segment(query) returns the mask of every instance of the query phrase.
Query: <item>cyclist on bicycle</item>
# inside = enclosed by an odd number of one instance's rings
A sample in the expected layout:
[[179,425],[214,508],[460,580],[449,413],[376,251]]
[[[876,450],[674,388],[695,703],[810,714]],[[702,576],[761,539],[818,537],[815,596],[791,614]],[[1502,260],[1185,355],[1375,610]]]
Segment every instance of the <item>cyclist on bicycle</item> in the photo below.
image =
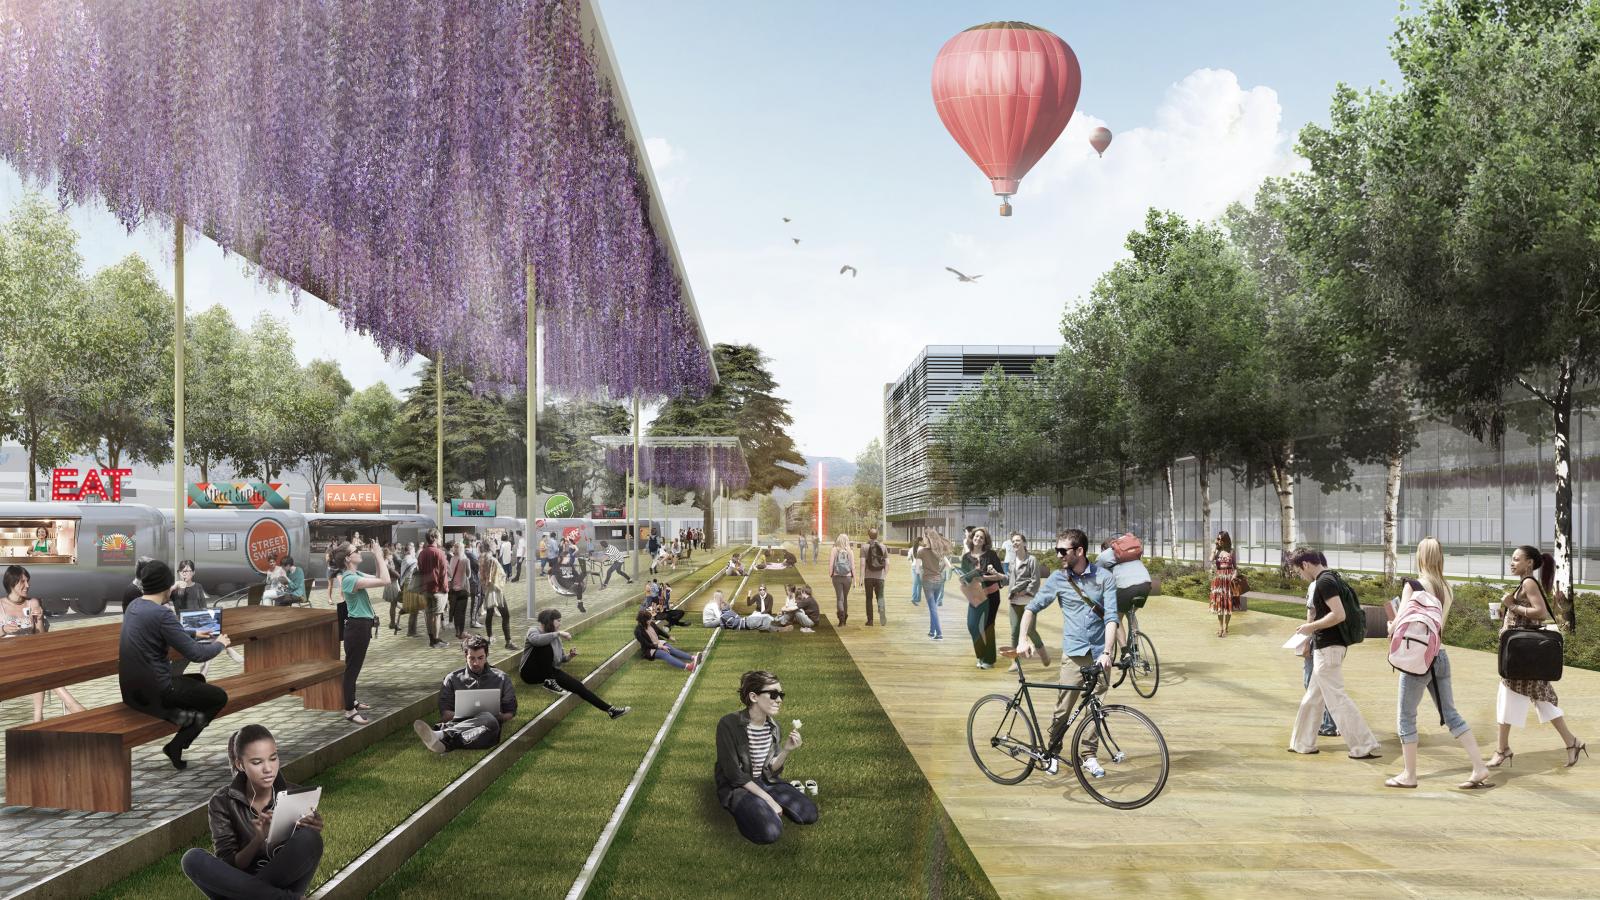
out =
[[1126,622],[1128,615],[1134,610],[1143,608],[1151,593],[1152,587],[1152,578],[1147,568],[1139,557],[1118,563],[1111,542],[1124,534],[1119,532],[1101,543],[1101,551],[1095,561],[1097,565],[1111,570],[1117,591],[1118,608],[1120,612],[1119,623],[1119,634],[1128,635]]
[[[1111,667],[1118,634],[1118,594],[1111,571],[1090,562],[1087,554],[1088,536],[1081,529],[1067,529],[1057,534],[1056,549],[1062,567],[1052,574],[1028,604],[1019,625],[1020,638],[1017,654],[1030,659],[1036,650],[1028,636],[1038,613],[1053,603],[1060,604],[1063,614],[1063,637],[1060,684],[1075,684],[1080,680],[1079,669],[1097,664],[1103,669]],[[1083,691],[1061,691],[1057,701],[1046,756],[1045,772],[1054,775],[1059,771],[1059,755],[1067,725]],[[1081,768],[1096,779],[1106,774],[1095,756],[1098,744],[1092,739],[1085,742]],[[1096,695],[1105,693],[1110,683],[1102,677],[1096,688]]]

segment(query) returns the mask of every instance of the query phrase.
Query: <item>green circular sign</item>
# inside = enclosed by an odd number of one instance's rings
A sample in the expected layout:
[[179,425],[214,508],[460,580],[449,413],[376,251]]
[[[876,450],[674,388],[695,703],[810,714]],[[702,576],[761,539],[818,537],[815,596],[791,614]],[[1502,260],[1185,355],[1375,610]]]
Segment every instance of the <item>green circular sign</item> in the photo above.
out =
[[575,505],[569,496],[559,493],[551,496],[547,499],[544,509],[546,518],[561,518],[572,517],[575,513]]

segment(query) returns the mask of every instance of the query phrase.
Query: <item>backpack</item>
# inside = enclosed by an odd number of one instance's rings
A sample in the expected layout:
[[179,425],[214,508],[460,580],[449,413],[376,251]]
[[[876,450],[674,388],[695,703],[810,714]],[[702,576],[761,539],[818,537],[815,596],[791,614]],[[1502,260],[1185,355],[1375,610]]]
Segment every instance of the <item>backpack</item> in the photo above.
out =
[[831,575],[839,577],[848,577],[853,575],[848,552],[843,553],[835,553],[831,569]]
[[1333,579],[1337,587],[1345,613],[1345,619],[1335,627],[1344,639],[1347,646],[1352,646],[1365,640],[1366,630],[1365,610],[1361,606],[1353,589],[1334,571],[1326,570],[1323,574]]
[[1441,601],[1425,590],[1415,590],[1407,601],[1400,606],[1393,624],[1387,660],[1393,668],[1404,673],[1421,676],[1429,672],[1440,649],[1443,621],[1443,607]]
[[867,569],[877,571],[885,570],[887,566],[887,559],[885,549],[881,543],[874,541],[867,545],[865,553],[865,565]]
[[1131,532],[1126,532],[1112,541],[1110,546],[1113,552],[1114,561],[1121,563],[1141,559],[1143,551],[1142,541]]

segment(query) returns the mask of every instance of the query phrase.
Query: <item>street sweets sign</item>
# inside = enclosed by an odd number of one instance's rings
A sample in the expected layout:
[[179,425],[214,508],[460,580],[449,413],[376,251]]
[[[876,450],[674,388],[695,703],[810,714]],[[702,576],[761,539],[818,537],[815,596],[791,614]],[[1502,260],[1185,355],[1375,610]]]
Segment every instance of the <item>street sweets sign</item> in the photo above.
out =
[[278,522],[272,519],[264,518],[253,523],[247,536],[246,547],[248,561],[257,572],[264,574],[269,573],[276,564],[290,555],[290,541],[286,529]]
[[324,488],[322,512],[369,513],[379,513],[381,509],[381,487],[376,484],[326,484]]
[[79,481],[79,470],[72,468],[54,468],[51,477],[51,499],[55,501],[76,502],[88,500],[102,500],[108,502],[121,502],[122,479],[131,475],[133,470],[126,468],[109,469],[111,468],[88,469]]
[[198,482],[187,485],[187,507],[201,509],[289,509],[288,499],[280,493],[282,483],[248,482]]

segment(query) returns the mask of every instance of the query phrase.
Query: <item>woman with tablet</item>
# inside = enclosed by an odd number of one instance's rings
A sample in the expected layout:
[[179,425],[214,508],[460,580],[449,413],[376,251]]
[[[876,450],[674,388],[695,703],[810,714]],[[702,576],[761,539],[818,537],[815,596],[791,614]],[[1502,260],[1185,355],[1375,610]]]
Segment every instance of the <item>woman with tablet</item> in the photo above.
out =
[[182,856],[181,866],[186,876],[209,898],[247,898],[305,894],[323,854],[322,831],[324,822],[314,808],[288,826],[272,827],[281,799],[301,794],[301,789],[285,781],[280,771],[277,745],[268,728],[251,723],[229,738],[229,762],[235,774],[231,782],[214,793],[207,807],[215,854],[193,847]]

